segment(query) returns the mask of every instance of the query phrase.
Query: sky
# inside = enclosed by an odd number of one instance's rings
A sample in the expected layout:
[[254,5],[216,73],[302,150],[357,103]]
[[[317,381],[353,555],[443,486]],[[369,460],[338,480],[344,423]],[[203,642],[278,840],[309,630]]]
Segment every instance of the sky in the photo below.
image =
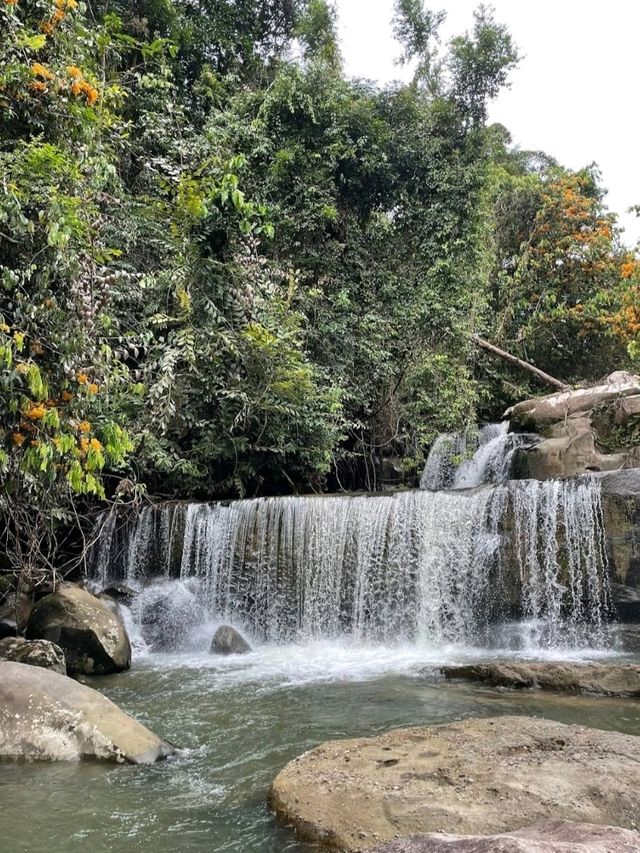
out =
[[[567,167],[576,169],[597,162],[607,189],[607,206],[619,215],[626,244],[634,245],[640,238],[640,218],[626,210],[640,201],[640,112],[638,108],[640,5],[636,0],[609,0],[605,3],[588,0],[492,0],[496,20],[507,25],[523,57],[511,78],[512,84],[491,106],[490,120],[504,124],[520,148],[545,151]],[[393,0],[337,0],[341,44],[347,74],[384,82],[407,78],[411,73],[393,63],[400,50],[391,33]],[[429,7],[447,11],[447,20],[440,34],[446,40],[471,28],[476,0],[432,0]]]

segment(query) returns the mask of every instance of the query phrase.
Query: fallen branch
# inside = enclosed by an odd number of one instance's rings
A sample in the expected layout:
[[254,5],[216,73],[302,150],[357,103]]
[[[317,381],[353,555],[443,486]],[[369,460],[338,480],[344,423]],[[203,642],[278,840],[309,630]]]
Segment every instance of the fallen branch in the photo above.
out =
[[477,335],[473,335],[473,340],[479,347],[511,364],[516,366],[530,373],[543,383],[549,385],[558,390],[564,391],[570,390],[570,386],[553,377],[531,364],[499,348],[488,341]]

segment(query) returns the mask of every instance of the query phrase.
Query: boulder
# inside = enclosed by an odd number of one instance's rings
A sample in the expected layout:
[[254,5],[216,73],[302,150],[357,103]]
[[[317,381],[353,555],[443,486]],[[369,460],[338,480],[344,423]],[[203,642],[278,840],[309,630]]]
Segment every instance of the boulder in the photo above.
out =
[[522,476],[543,479],[574,476],[592,472],[607,472],[640,467],[640,376],[618,371],[595,386],[557,393],[519,403],[510,410],[513,429],[539,432],[544,438],[539,444],[519,454],[516,466]]
[[0,640],[0,660],[12,661],[25,664],[47,668],[64,675],[67,671],[65,658],[63,650],[55,644],[46,640],[30,640],[20,637],[10,637]]
[[47,639],[63,648],[69,673],[101,674],[121,671],[129,668],[131,660],[131,647],[123,622],[105,603],[81,588],[65,583],[60,586],[56,592],[41,599],[34,607],[27,626],[26,636],[30,639]]
[[566,390],[524,401],[513,406],[508,413],[513,423],[520,427],[531,428],[537,431],[539,427],[563,421],[573,415],[589,412],[602,404],[632,396],[640,395],[640,376],[619,370],[611,374],[593,387]]
[[375,853],[638,853],[640,849],[640,835],[635,832],[617,827],[575,823],[570,821],[551,820],[511,833],[491,836],[429,835],[397,840],[375,848]]
[[251,647],[238,631],[232,627],[227,625],[223,625],[218,628],[213,638],[210,649],[210,653],[224,655],[239,654],[243,654],[251,651]]
[[482,682],[495,686],[515,688],[533,688],[572,692],[584,692],[623,697],[640,697],[640,665],[634,664],[599,663],[568,663],[509,661],[494,661],[487,663],[477,663],[459,666],[445,666],[440,671],[449,679],[456,678]]
[[445,725],[395,730],[377,737],[327,742],[287,764],[272,783],[269,802],[280,818],[295,828],[302,838],[341,851],[365,850],[400,837],[438,832],[464,835],[508,833],[550,818],[635,828],[640,812],[640,737],[525,717],[502,717],[490,719],[472,719]]
[[126,714],[99,692],[72,679],[46,669],[13,662],[0,662],[0,758],[55,760],[77,760],[83,758],[94,758],[116,762],[143,764],[153,763],[175,753],[175,748]]

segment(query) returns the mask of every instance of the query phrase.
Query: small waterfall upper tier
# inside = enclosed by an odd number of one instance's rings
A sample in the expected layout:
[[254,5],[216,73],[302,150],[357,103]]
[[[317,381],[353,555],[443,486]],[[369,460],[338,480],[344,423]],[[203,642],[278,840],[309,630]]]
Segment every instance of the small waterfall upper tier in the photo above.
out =
[[429,453],[419,487],[431,491],[472,488],[480,485],[505,483],[510,479],[514,455],[519,448],[531,447],[541,440],[538,436],[522,433],[509,433],[509,421],[494,424],[489,424],[479,429],[471,426],[461,433],[449,433],[438,436]]
[[[481,645],[491,643],[498,624],[524,622],[528,636],[541,646],[605,644],[609,598],[598,481],[590,477],[571,481],[516,481],[494,487],[434,492],[426,490],[375,496],[283,497],[210,504],[175,504],[147,507],[134,522],[122,526],[115,516],[104,517],[93,565],[95,578],[104,586],[119,579],[139,588],[152,579],[182,579],[194,599],[213,619],[231,621],[248,631],[254,638],[273,641],[344,636],[370,641]],[[478,477],[470,468],[464,477]],[[484,448],[503,433],[480,445]]]

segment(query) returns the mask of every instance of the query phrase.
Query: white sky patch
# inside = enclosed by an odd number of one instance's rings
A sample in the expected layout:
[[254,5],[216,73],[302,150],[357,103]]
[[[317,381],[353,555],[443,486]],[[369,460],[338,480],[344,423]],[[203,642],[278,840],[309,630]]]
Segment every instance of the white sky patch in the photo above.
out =
[[[636,89],[640,70],[640,52],[637,45],[640,28],[640,4],[626,0],[609,0],[605,4],[584,0],[493,0],[497,21],[507,25],[524,58],[511,78],[512,86],[501,94],[490,109],[490,120],[504,124],[512,134],[514,143],[525,149],[543,150],[569,168],[577,169],[596,161],[601,170],[609,208],[618,214],[627,244],[635,244],[640,238],[640,218],[626,210],[640,201],[639,135],[640,123]],[[409,70],[393,64],[400,51],[392,36],[391,21],[394,0],[337,0],[343,54],[347,75],[384,82],[411,77]],[[447,20],[441,32],[444,40],[471,28],[475,0],[432,0],[430,8],[447,10]]]

